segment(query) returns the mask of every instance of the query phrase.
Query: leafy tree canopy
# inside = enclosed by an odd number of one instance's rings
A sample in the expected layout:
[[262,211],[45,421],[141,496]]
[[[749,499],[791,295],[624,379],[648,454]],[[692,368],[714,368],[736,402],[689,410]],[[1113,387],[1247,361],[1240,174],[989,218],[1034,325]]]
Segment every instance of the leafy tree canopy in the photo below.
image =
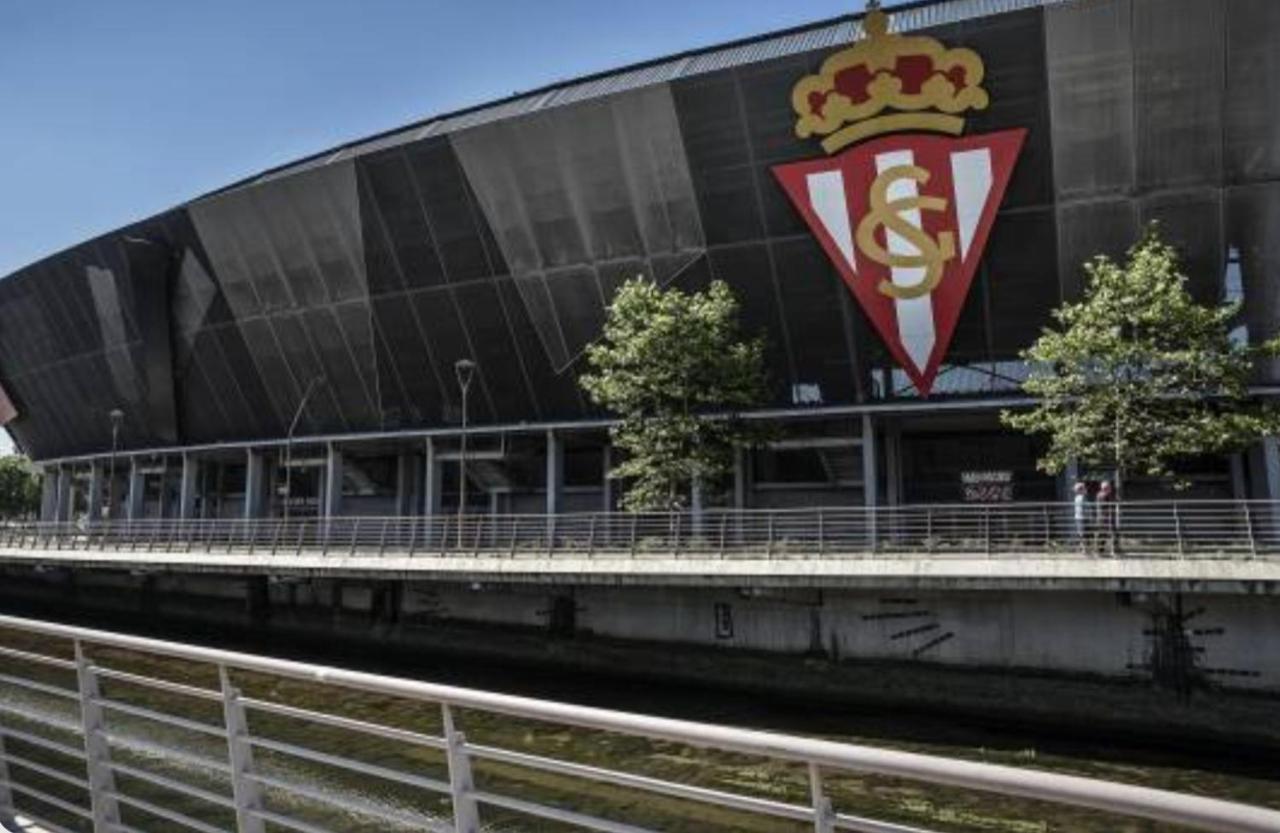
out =
[[1047,435],[1050,447],[1038,465],[1049,474],[1059,472],[1073,460],[1089,466],[1113,468],[1120,483],[1130,473],[1170,478],[1174,462],[1197,455],[1235,451],[1280,428],[1276,409],[1249,396],[1248,387],[1258,357],[1280,355],[1280,339],[1250,346],[1232,338],[1231,331],[1240,304],[1206,307],[1191,298],[1174,249],[1162,240],[1154,223],[1120,264],[1100,255],[1086,264],[1087,284],[1083,301],[1061,306],[1054,314],[1055,322],[1024,355],[1034,369],[1022,388],[1040,401],[1032,410],[1002,414],[1003,422],[1022,431]]
[[587,349],[588,371],[579,382],[594,402],[616,413],[621,420],[611,429],[612,442],[624,455],[610,475],[629,484],[621,505],[632,511],[680,508],[688,485],[696,480],[709,485],[723,479],[731,465],[734,446],[747,440],[747,429],[731,413],[757,405],[765,396],[762,340],[743,338],[738,331],[738,304],[727,284],[716,280],[705,292],[686,293],[676,288],[663,290],[641,276],[624,283],[612,302],[602,338]]
[[39,512],[41,482],[41,476],[27,458],[21,455],[7,455],[0,458],[0,517],[8,519],[32,516]]

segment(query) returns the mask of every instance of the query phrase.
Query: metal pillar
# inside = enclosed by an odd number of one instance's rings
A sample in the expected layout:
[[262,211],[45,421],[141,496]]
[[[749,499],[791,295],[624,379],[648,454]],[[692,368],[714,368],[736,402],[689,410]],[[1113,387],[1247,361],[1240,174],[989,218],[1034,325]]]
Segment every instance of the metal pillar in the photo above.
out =
[[1273,437],[1263,438],[1261,449],[1264,479],[1266,486],[1266,497],[1271,500],[1280,500],[1280,439]]
[[110,764],[109,746],[105,733],[106,727],[97,678],[80,642],[76,639],[74,648],[82,727],[94,833],[112,833],[120,824],[119,806],[115,796],[114,774]]
[[747,507],[748,476],[748,464],[747,449],[737,446],[734,451],[733,462],[733,508],[738,511]]
[[246,449],[246,468],[243,517],[247,520],[262,517],[265,501],[265,453],[255,449]]
[[66,465],[58,468],[57,489],[57,497],[55,503],[55,520],[64,522],[71,520],[72,506],[72,472]]
[[423,512],[427,517],[440,515],[442,506],[443,470],[433,438],[426,438],[425,443],[424,477],[423,494]]
[[138,459],[134,458],[130,462],[127,513],[128,520],[139,520],[143,518],[145,510],[145,475],[142,471]]
[[397,458],[396,491],[396,514],[401,517],[412,515],[412,502],[417,462],[416,455],[406,452],[401,452]]
[[86,512],[89,522],[97,522],[102,518],[103,512],[104,478],[103,467],[101,463],[92,463],[90,470],[90,474],[86,505]]
[[195,504],[199,478],[199,461],[194,455],[188,452],[183,454],[181,472],[178,517],[182,519],[190,519],[195,517]]
[[342,451],[333,443],[328,446],[325,464],[323,516],[329,518],[341,516],[342,511],[342,496],[344,472]]
[[42,493],[40,513],[40,520],[46,522],[57,521],[58,497],[58,485],[59,469],[46,467],[42,471]]
[[703,532],[704,506],[704,487],[700,477],[695,477],[691,485],[691,519],[694,536],[701,536]]
[[231,685],[228,671],[225,666],[218,666],[224,709],[224,716],[228,745],[231,781],[238,831],[242,833],[264,833],[264,822],[256,812],[263,809],[262,792],[258,782],[252,779],[253,765],[252,745],[249,741],[249,730],[240,691]]
[[903,501],[901,434],[900,426],[895,422],[891,422],[885,426],[885,452],[886,488],[885,501],[888,506],[900,505]]
[[563,504],[563,465],[564,455],[563,440],[554,432],[549,430],[546,434],[546,495],[545,514],[554,515],[561,511]]
[[1073,500],[1074,495],[1074,486],[1076,482],[1080,477],[1080,468],[1077,460],[1073,458],[1064,468],[1058,481],[1058,499],[1065,502]]
[[1232,488],[1232,498],[1238,500],[1243,500],[1248,498],[1245,476],[1245,463],[1242,453],[1231,454],[1229,459]]
[[877,465],[877,455],[874,419],[868,414],[862,414],[862,458],[864,505],[867,510],[867,533],[869,546],[874,549],[877,539],[877,522],[876,511],[878,504]]
[[465,747],[466,742],[464,734],[457,730],[450,705],[441,704],[442,716],[454,819],[454,833],[479,833],[480,829],[477,803],[474,797],[474,787],[469,757]]

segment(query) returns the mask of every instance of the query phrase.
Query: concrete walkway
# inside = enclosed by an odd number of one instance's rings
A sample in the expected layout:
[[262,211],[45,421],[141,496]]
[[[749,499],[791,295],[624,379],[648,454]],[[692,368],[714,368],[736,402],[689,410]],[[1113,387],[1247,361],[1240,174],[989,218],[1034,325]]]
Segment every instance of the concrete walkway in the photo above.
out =
[[1280,596],[1280,559],[1213,558],[1103,557],[1069,554],[1047,556],[1043,554],[839,555],[771,557],[645,556],[602,552],[592,556],[572,555],[414,555],[357,551],[326,555],[316,552],[271,554],[242,552],[108,551],[70,551],[0,548],[0,565],[31,565],[40,568],[102,569],[191,574],[200,573],[545,584],[871,588],[1067,590],[1154,592],[1201,592]]

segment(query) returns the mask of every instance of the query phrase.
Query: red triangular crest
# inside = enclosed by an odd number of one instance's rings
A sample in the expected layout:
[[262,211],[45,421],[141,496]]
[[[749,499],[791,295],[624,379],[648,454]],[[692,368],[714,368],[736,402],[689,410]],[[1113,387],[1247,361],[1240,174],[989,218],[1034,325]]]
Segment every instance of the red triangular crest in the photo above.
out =
[[1025,137],[1023,128],[989,134],[959,138],[921,134],[891,135],[858,145],[836,156],[775,166],[773,171],[891,351],[923,396],[928,395],[950,341]]

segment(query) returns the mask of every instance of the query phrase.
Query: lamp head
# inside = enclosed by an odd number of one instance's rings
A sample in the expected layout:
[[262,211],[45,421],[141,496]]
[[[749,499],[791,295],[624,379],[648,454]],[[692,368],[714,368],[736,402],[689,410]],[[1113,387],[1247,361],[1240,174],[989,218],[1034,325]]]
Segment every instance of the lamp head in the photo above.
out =
[[469,385],[473,377],[477,367],[476,362],[469,358],[461,358],[456,361],[454,366],[456,377],[460,386],[465,390]]

